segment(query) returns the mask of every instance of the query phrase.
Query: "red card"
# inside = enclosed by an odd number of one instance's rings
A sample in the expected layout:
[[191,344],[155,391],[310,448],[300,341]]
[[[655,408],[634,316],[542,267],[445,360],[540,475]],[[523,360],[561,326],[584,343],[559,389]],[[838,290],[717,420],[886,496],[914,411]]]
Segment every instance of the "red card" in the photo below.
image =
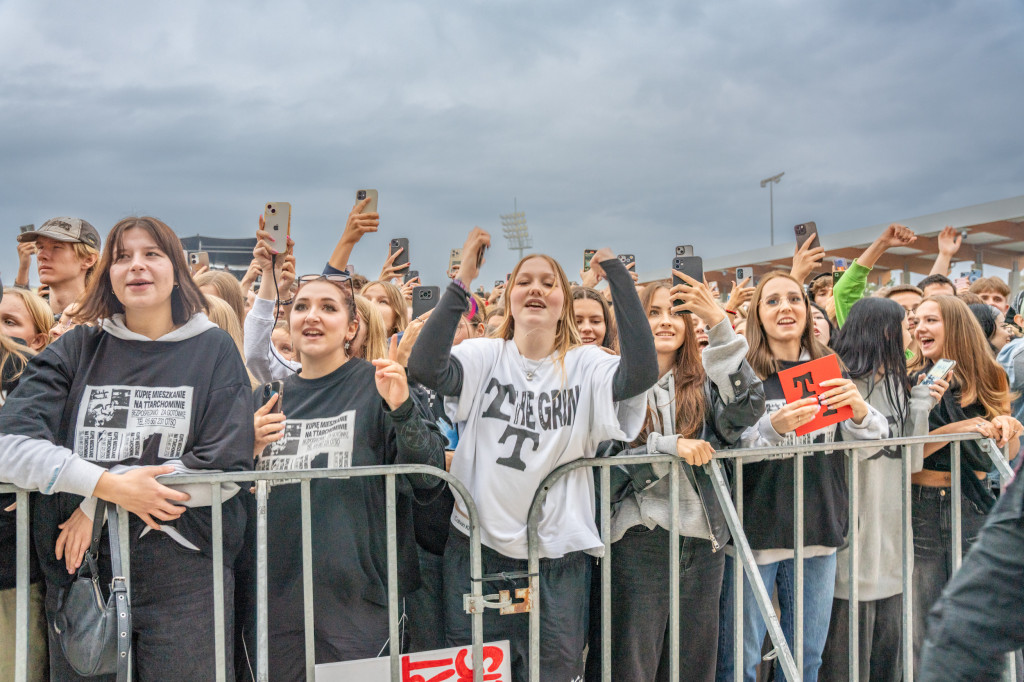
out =
[[[821,387],[820,382],[832,379],[843,378],[837,356],[833,354],[778,372],[778,375],[787,403],[792,403],[804,398],[815,397],[831,390],[834,386]],[[853,416],[852,407],[846,406],[836,409],[831,409],[822,404],[818,413],[811,422],[796,429],[796,435],[801,436],[829,425],[843,421]]]

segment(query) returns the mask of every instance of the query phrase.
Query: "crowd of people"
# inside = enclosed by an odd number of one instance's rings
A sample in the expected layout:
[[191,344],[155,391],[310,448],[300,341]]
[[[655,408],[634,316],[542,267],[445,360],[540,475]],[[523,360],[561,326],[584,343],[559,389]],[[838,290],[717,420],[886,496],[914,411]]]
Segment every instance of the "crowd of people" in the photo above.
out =
[[[539,485],[556,467],[583,458],[659,453],[679,456],[679,639],[670,641],[670,464],[617,466],[612,475],[611,658],[614,680],[668,680],[671,648],[679,648],[683,680],[734,680],[734,572],[741,569],[706,465],[722,450],[819,442],[824,449],[804,458],[803,679],[845,680],[848,656],[857,655],[863,680],[902,680],[901,651],[927,649],[928,618],[952,574],[950,507],[961,505],[964,552],[975,544],[994,506],[1024,496],[1022,484],[1004,490],[979,442],[962,442],[961,499],[951,500],[951,446],[941,435],[977,432],[1016,458],[1024,428],[1024,344],[1020,300],[999,277],[951,281],[947,274],[962,237],[950,227],[942,232],[934,270],[922,282],[869,289],[867,277],[883,252],[917,240],[910,227],[892,224],[847,269],[835,275],[823,249],[808,242],[796,249],[791,270],[740,279],[726,297],[681,271],[670,281],[645,283],[608,248],[596,250],[576,282],[549,256],[529,254],[489,290],[477,284],[491,236],[477,227],[467,235],[459,267],[426,281],[450,280],[431,310],[413,313],[420,278],[406,274],[416,267],[392,252],[373,281],[348,266],[352,251],[381,225],[365,199],[353,207],[339,241],[319,274],[296,273],[295,242],[260,222],[251,266],[240,281],[228,272],[191,266],[173,229],[154,217],[129,217],[117,223],[104,238],[85,219],[58,217],[18,236],[19,271],[0,299],[0,479],[32,490],[31,680],[86,680],[69,664],[53,630],[64,592],[87,557],[99,498],[130,511],[132,648],[137,680],[211,680],[215,657],[210,486],[175,485],[167,473],[238,472],[240,484],[223,485],[224,590],[229,679],[254,679],[256,503],[244,473],[417,463],[448,470],[468,489],[478,509],[485,576],[485,592],[527,587],[527,515]],[[317,664],[469,644],[472,626],[463,604],[472,582],[467,506],[436,475],[399,476],[397,503],[398,586],[389,585],[383,477],[320,479],[311,482],[314,603],[304,604],[299,489],[294,480],[273,480],[268,507],[269,680],[305,679],[305,612],[313,610]],[[593,471],[581,467],[558,480],[548,493],[540,523],[541,680],[600,680],[601,554]],[[794,457],[743,460],[744,531],[765,586],[777,595],[784,636],[794,638]],[[913,641],[902,640],[902,450],[869,445],[883,438],[932,434],[936,441],[907,450],[913,472]],[[0,499],[0,680],[14,679],[15,496]],[[528,679],[528,615],[484,612],[484,641],[509,640],[513,680]],[[826,356],[836,356],[842,375],[824,382],[822,395],[787,401],[779,373]],[[744,578],[742,641],[744,679],[774,674],[761,657],[767,628]],[[855,451],[860,517],[848,519],[847,454],[826,447],[850,439],[868,445]],[[848,652],[849,588],[858,583],[859,652]],[[402,642],[389,641],[388,594],[394,587],[401,597]],[[824,408],[850,411],[848,419],[802,433]],[[100,585],[111,583],[110,549],[100,542]],[[849,534],[857,534],[859,574],[849,575]],[[28,285],[34,257],[39,287]]]

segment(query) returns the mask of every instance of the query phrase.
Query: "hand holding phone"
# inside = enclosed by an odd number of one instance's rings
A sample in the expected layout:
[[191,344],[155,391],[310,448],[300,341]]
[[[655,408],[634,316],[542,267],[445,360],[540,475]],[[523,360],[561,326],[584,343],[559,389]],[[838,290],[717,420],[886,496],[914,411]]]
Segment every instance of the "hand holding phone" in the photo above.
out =
[[408,238],[395,238],[390,240],[389,256],[393,256],[397,254],[392,261],[391,266],[396,270],[402,269],[410,264],[409,247],[409,242]]
[[[684,274],[699,283],[703,283],[704,279],[703,262],[701,257],[691,256],[675,256],[672,262],[672,269]],[[673,271],[673,287],[680,285],[687,286],[691,285]],[[680,299],[676,299],[672,301],[673,306],[684,304]],[[683,310],[680,312],[693,312],[689,310]]]
[[815,222],[811,221],[810,222],[798,224],[794,227],[794,231],[798,248],[802,246],[805,242],[810,241],[811,243],[809,248],[817,248],[821,246],[818,236],[817,228]]
[[356,191],[356,199],[357,203],[361,202],[369,198],[369,201],[366,206],[362,209],[361,213],[378,213],[378,191],[374,189],[361,189]]
[[419,286],[412,289],[412,319],[417,319],[422,315],[436,307],[440,296],[440,291],[438,286]]
[[209,269],[210,263],[208,252],[202,251],[195,252],[189,252],[188,259],[191,273],[194,275],[204,267]]
[[943,379],[952,371],[956,364],[953,360],[944,358],[937,361],[925,376],[921,382],[922,385],[931,386],[937,379]]
[[291,206],[289,202],[269,202],[265,205],[264,218],[264,230],[268,232],[273,239],[275,245],[287,244],[288,238],[290,235],[290,228]]

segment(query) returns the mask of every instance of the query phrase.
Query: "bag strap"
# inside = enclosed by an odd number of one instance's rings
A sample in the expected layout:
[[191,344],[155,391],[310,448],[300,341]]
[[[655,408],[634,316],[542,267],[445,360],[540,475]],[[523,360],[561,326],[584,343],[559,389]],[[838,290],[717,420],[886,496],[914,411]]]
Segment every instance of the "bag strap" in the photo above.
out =
[[[119,520],[116,506],[110,505],[112,512],[107,524],[112,570],[111,593],[117,618],[117,682],[128,682],[128,665],[130,658],[131,632],[131,620],[130,603],[126,580],[123,574],[118,530]],[[98,545],[98,538],[102,533],[102,521],[108,503],[99,499],[96,509],[96,515],[94,519],[93,548]]]

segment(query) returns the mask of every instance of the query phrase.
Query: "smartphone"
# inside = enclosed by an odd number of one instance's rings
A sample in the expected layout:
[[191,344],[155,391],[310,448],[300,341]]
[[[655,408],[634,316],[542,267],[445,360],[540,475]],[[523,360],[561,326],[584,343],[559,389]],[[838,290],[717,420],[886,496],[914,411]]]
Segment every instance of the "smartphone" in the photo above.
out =
[[378,212],[378,191],[374,189],[361,189],[356,191],[356,201],[361,202],[369,196],[370,200],[366,207],[360,212],[365,213],[374,213]]
[[483,263],[485,254],[488,248],[487,246],[483,246],[479,249],[478,253],[476,265],[478,272],[481,267]]
[[932,385],[938,379],[942,379],[952,371],[956,364],[953,360],[944,358],[937,361],[929,371],[922,381],[922,385]]
[[841,271],[846,270],[848,266],[846,260],[842,258],[835,258],[833,262],[833,271]]
[[392,264],[393,268],[398,268],[409,265],[409,240],[406,238],[396,238],[390,240],[389,256],[402,249],[401,253],[396,257]]
[[419,277],[419,272],[416,270],[408,270],[403,277],[403,283],[407,283],[411,280]]
[[753,268],[749,266],[745,266],[736,268],[735,273],[735,281],[737,284],[741,282],[745,279],[749,277],[753,277]]
[[263,385],[263,402],[264,406],[270,400],[274,393],[278,394],[278,400],[270,412],[270,414],[282,413],[283,405],[283,381],[274,381]]
[[690,257],[694,256],[694,247],[691,245],[680,245],[675,247],[675,255],[678,257]]
[[[703,282],[703,262],[701,257],[691,256],[676,256],[672,262],[672,269],[683,273],[699,282]],[[673,273],[673,286],[680,284],[687,285],[686,282]],[[677,299],[671,303],[677,305],[682,302]],[[680,312],[691,312],[686,310]]]
[[507,280],[495,280],[494,284],[494,288],[500,287],[501,286],[505,286],[507,282]]
[[585,272],[590,270],[591,261],[596,251],[595,249],[585,249],[583,256],[583,262],[584,264],[583,269]]
[[618,255],[618,259],[628,268],[631,264],[635,266],[635,254],[623,254]]
[[290,234],[290,225],[291,207],[290,203],[284,202],[268,202],[265,207],[264,219],[265,219],[264,229],[274,238],[276,247],[279,251],[283,252],[287,245],[287,238]]
[[188,256],[188,260],[190,267],[190,269],[193,274],[203,267],[209,268],[210,264],[209,256],[208,252],[199,251],[197,252],[189,252]]
[[810,222],[798,224],[794,226],[794,231],[798,248],[802,246],[806,241],[811,240],[810,248],[815,248],[820,247],[820,243],[815,222]]
[[412,297],[412,317],[417,318],[423,314],[431,310],[436,306],[439,299],[440,293],[439,287],[435,286],[419,286],[413,288]]
[[965,279],[972,284],[983,276],[983,272],[978,269],[973,269],[967,272],[961,272],[960,276]]
[[29,225],[24,225],[20,226],[19,231],[20,229],[20,233],[24,233],[33,231],[35,229],[35,225],[33,224],[27,224]]
[[833,281],[833,286],[835,286],[846,272],[845,270],[836,270],[831,273]]
[[449,276],[454,277],[457,269],[461,266],[462,256],[462,248],[451,249],[448,270]]

